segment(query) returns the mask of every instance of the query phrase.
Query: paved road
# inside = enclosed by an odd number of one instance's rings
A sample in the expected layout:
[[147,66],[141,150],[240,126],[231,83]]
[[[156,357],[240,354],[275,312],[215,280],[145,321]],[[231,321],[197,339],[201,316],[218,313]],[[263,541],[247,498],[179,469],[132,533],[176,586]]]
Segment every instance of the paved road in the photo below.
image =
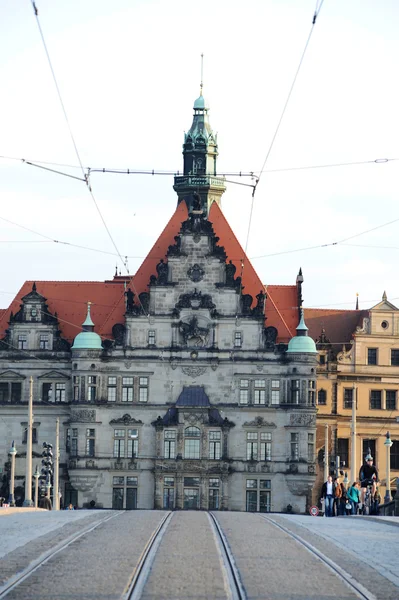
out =
[[[399,600],[399,562],[397,548],[399,518],[394,524],[359,518],[325,519],[300,516],[266,515],[231,512],[215,513],[227,540],[247,598],[278,600],[351,600],[360,596],[339,575],[301,544],[300,539],[314,547],[342,573],[359,581],[372,599]],[[110,511],[67,511],[63,513],[33,513],[3,517],[0,521],[0,546],[3,554],[0,570],[0,585],[26,568],[46,550],[55,549],[62,541],[91,529],[63,550],[51,556],[49,560],[6,596],[10,600],[76,600],[119,600],[126,589],[146,544],[166,513],[161,511],[114,512]],[[226,567],[223,561],[219,538],[214,532],[208,515],[203,512],[175,512],[163,531],[151,565],[143,578],[140,597],[146,600],[164,599],[177,600],[219,599],[232,598]],[[290,531],[299,538],[293,540]]]

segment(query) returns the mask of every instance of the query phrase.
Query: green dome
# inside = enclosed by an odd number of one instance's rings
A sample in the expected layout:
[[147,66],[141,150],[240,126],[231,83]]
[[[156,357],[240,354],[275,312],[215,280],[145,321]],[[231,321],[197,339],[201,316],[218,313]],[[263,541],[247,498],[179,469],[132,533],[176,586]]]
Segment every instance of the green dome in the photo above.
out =
[[92,303],[88,302],[86,319],[82,325],[83,331],[76,336],[73,344],[72,349],[97,349],[102,350],[101,338],[98,334],[94,332],[94,324],[91,318],[90,309],[91,304]]
[[101,337],[97,333],[88,331],[83,331],[76,336],[73,344],[72,349],[98,349],[102,350]]
[[207,110],[209,109],[209,105],[208,107],[204,97],[203,98],[202,94],[195,100],[194,105],[194,110]]
[[316,354],[317,352],[316,345],[313,339],[308,336],[308,329],[305,323],[304,319],[303,310],[301,312],[301,318],[296,330],[297,335],[291,339],[288,345],[287,353],[311,353]]

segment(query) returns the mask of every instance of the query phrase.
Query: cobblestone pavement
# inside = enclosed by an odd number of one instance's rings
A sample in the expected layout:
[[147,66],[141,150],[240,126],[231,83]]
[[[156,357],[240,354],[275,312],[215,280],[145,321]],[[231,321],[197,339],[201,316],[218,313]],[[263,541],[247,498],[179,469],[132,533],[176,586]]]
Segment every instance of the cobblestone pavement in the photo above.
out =
[[[19,527],[7,517],[0,520],[0,538],[12,547],[10,540],[14,534],[25,543],[3,555],[0,570],[0,584],[23,569],[46,549],[53,548],[63,540],[108,516],[115,517],[75,541],[65,550],[55,555],[44,565],[8,594],[7,600],[119,600],[150,536],[166,513],[161,511],[78,511],[74,513],[65,511],[66,515],[61,513],[33,513],[11,517],[20,520]],[[351,600],[359,597],[328,567],[289,535],[265,519],[263,515],[234,512],[215,513],[228,541],[248,599],[287,600]],[[141,596],[142,600],[220,600],[231,597],[220,554],[219,544],[205,512],[175,512],[162,537]],[[265,516],[305,539],[356,579],[379,600],[399,600],[399,567],[397,550],[398,528],[388,522],[380,523],[365,519],[330,519],[270,514]]]

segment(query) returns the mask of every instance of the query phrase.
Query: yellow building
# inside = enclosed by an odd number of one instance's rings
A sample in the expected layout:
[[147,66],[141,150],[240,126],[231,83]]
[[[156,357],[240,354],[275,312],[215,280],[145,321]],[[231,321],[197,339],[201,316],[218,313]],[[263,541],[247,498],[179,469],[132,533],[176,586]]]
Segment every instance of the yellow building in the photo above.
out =
[[[390,431],[390,438],[393,442],[389,452],[390,458],[391,496],[396,492],[396,479],[399,475],[399,418],[398,401],[399,379],[399,309],[388,301],[385,292],[381,302],[369,310],[335,310],[305,309],[305,317],[310,336],[315,339],[319,353],[319,363],[317,371],[317,402],[318,406],[316,443],[318,464],[316,483],[312,500],[317,501],[325,474],[324,456],[326,424],[328,428],[329,471],[333,469],[331,462],[340,457],[341,469],[347,472],[351,483],[358,478],[360,467],[369,448],[379,472],[380,494],[383,500],[386,493],[387,459],[386,432]],[[352,400],[357,396],[356,411],[356,465],[351,464],[352,446],[351,434]]]

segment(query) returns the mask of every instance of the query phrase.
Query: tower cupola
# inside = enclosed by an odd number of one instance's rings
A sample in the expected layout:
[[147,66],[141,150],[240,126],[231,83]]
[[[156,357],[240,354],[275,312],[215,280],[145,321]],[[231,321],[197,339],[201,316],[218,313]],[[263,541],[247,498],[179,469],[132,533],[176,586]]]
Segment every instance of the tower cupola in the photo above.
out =
[[83,331],[76,336],[73,343],[72,350],[83,349],[95,349],[102,350],[102,345],[101,338],[98,334],[94,332],[94,323],[92,320],[90,312],[91,312],[91,304],[89,301],[87,304],[87,313],[86,318],[82,325]]
[[298,325],[296,329],[296,335],[290,341],[288,345],[287,353],[294,353],[301,354],[308,353],[317,354],[316,344],[312,338],[308,336],[308,328],[305,323],[304,318],[303,309],[301,309],[301,317]]
[[212,131],[209,120],[209,106],[202,93],[203,85],[201,81],[200,96],[195,100],[193,108],[194,112],[192,125],[184,137],[183,150],[183,176],[174,176],[174,189],[178,195],[178,205],[181,201],[186,200],[189,211],[192,209],[194,191],[200,196],[202,209],[207,215],[211,204],[215,201],[220,205],[221,197],[225,190],[225,178],[217,176],[217,158],[218,154],[217,135]]

